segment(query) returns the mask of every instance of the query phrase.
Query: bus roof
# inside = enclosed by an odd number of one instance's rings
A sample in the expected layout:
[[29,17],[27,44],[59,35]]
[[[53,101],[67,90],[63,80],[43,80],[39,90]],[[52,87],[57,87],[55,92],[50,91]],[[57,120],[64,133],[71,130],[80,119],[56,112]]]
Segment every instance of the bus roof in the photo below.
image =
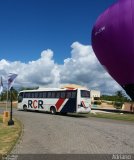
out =
[[28,90],[23,90],[19,92],[32,92],[45,91],[59,91],[72,90],[77,90],[75,89],[70,89],[62,88],[64,89],[56,88],[38,88],[40,89]]
[[38,88],[40,89],[28,90],[23,90],[19,92],[34,92],[47,91],[63,91],[70,90],[70,91],[79,89],[80,90],[87,90],[89,89],[79,88],[70,89],[66,88]]

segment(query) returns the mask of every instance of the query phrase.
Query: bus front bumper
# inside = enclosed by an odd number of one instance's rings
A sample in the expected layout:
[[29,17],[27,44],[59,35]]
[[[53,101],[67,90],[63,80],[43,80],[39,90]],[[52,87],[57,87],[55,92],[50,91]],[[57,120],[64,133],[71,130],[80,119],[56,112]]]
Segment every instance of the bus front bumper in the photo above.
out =
[[88,107],[88,108],[81,107],[77,109],[77,113],[89,113],[91,110],[92,109]]

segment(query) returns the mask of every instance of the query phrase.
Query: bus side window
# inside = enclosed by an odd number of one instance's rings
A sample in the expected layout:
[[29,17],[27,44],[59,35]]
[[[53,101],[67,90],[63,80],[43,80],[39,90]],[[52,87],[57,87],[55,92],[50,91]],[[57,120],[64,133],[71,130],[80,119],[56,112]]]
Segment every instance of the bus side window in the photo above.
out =
[[47,92],[47,98],[51,98],[52,94],[52,92]]
[[55,98],[56,94],[55,90],[53,93],[52,91],[51,98]]
[[71,98],[76,98],[76,91],[72,91],[72,94]]
[[27,98],[31,98],[32,96],[31,92],[28,92],[27,94]]
[[71,91],[67,91],[66,94],[66,98],[71,98]]
[[39,98],[39,93],[37,92],[34,93],[34,98]]
[[61,95],[60,97],[64,99],[65,97],[65,91],[64,93],[62,90]]
[[39,93],[38,98],[43,98],[43,92],[39,92],[38,95]]
[[90,96],[90,92],[89,91],[81,90],[81,97],[85,97],[89,98]]
[[56,98],[60,98],[60,92],[56,92],[55,97]]
[[30,94],[31,93],[27,92],[24,94],[24,98],[30,98]]
[[47,92],[43,92],[43,98],[46,98],[47,97],[47,93],[46,95]]
[[24,98],[26,98],[27,93],[24,92],[23,95]]
[[31,98],[35,98],[35,93],[33,92],[31,92],[31,96],[30,94]]

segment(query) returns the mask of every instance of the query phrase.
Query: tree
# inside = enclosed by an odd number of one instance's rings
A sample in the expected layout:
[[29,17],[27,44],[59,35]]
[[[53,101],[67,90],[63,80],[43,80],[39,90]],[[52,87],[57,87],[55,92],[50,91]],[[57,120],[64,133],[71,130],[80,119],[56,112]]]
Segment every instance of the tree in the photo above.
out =
[[120,90],[116,92],[115,93],[116,101],[122,102],[129,101],[129,99],[127,98],[125,93],[121,90]]
[[17,100],[18,95],[18,91],[17,90],[13,88],[12,93],[12,100],[15,101]]
[[[15,101],[17,100],[18,95],[18,91],[17,90],[13,88],[12,93],[12,100]],[[0,99],[2,101],[6,101],[7,99],[7,91],[5,91],[1,94]],[[10,99],[10,91],[8,91],[8,99]]]

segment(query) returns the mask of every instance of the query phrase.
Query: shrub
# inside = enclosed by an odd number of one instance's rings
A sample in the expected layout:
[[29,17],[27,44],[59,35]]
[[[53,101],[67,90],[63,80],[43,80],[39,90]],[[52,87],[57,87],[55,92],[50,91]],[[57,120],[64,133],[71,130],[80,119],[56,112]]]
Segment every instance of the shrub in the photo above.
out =
[[94,100],[100,100],[100,97],[94,97]]
[[123,104],[122,102],[114,102],[114,107],[117,109],[121,109]]
[[101,101],[94,101],[94,105],[101,105]]

